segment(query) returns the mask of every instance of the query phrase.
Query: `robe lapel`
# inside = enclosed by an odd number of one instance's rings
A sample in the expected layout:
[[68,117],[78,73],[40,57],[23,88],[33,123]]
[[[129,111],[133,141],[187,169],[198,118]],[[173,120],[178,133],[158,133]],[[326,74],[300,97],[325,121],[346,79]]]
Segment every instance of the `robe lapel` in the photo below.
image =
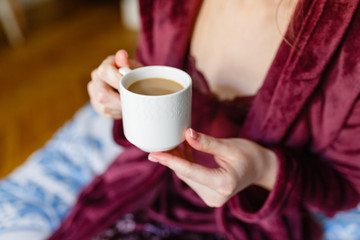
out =
[[[142,14],[142,24],[143,30],[139,40],[139,46],[141,49],[141,56],[137,55],[145,64],[160,65],[166,65],[181,68],[183,67],[185,57],[188,52],[189,43],[196,17],[202,2],[202,0],[185,0],[181,1],[165,0],[142,0],[140,3],[140,10]],[[152,12],[148,11],[152,8]],[[159,39],[154,39],[156,37]]]
[[342,39],[354,13],[359,4],[359,0],[350,1],[326,0],[314,0],[309,6],[305,19],[301,22],[294,23],[301,27],[293,48],[284,43],[280,47],[277,55],[268,73],[263,86],[258,93],[243,129],[243,135],[259,141],[270,143],[279,143],[285,137],[287,132],[305,104],[306,104],[314,90],[319,84],[322,78],[323,73],[342,40]]

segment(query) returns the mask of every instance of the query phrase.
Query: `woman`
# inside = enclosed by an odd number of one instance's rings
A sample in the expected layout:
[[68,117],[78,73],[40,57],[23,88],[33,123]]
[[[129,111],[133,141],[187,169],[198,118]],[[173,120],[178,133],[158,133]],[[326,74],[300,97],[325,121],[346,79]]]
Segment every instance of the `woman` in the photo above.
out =
[[[127,148],[104,174],[95,179],[82,193],[77,204],[61,226],[50,239],[88,239],[97,236],[97,239],[150,239],[150,235],[170,239],[190,239],[195,236],[201,239],[321,239],[321,230],[311,214],[319,212],[331,217],[338,211],[355,207],[360,199],[360,142],[357,137],[360,133],[360,42],[358,38],[360,16],[359,1],[314,0],[294,1],[243,1],[192,0],[184,1],[144,0],[140,3],[142,27],[136,61],[130,61],[123,50],[105,60],[93,73],[88,88],[92,104],[98,112],[115,119],[114,140]],[[127,142],[121,131],[121,104],[116,90],[120,77],[117,68],[124,66],[136,67],[142,65],[168,65],[184,69],[192,76],[194,85],[192,128],[185,131],[186,144],[170,152],[145,154]],[[105,228],[112,231],[112,237],[106,237]],[[288,29],[284,38],[281,32],[287,25]],[[149,230],[148,222],[156,232]]]

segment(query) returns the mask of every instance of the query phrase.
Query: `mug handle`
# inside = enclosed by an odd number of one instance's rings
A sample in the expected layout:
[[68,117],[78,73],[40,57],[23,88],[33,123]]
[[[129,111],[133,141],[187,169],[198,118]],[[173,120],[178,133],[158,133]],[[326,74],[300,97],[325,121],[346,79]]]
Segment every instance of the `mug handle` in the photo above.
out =
[[129,69],[131,68],[126,67],[122,67],[118,69],[119,73],[123,75],[124,76],[133,70]]
[[[123,77],[127,74],[132,71],[130,68],[126,67],[122,67],[118,69],[118,72],[123,75],[121,76]],[[119,86],[121,86],[121,79],[123,78],[120,78],[119,82]],[[120,92],[120,87],[119,90]]]

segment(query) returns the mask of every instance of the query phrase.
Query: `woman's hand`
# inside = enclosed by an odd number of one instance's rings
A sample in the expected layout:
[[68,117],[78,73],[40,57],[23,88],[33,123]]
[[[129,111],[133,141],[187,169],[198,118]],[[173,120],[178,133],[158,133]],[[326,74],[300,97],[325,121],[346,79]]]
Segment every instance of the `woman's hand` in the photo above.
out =
[[121,105],[119,93],[118,91],[119,87],[119,81],[122,76],[118,71],[118,68],[125,67],[136,68],[142,66],[140,63],[134,60],[129,60],[127,52],[124,50],[119,50],[115,55],[109,56],[101,63],[99,67],[92,71],[91,76],[91,80],[88,84],[88,92],[90,97],[90,101],[96,112],[104,116],[114,119],[121,119]]
[[197,150],[208,153],[213,154],[219,168],[208,168],[194,162],[190,154],[191,148],[187,147],[182,151],[178,148],[168,152],[154,152],[149,154],[149,160],[166,166],[173,170],[177,176],[190,186],[203,200],[209,207],[220,207],[233,196],[251,184],[255,184],[271,190],[275,183],[277,172],[277,161],[275,153],[249,140],[237,138],[227,139],[220,139],[211,137],[197,132],[192,129],[188,129],[185,134],[186,141],[192,147]]

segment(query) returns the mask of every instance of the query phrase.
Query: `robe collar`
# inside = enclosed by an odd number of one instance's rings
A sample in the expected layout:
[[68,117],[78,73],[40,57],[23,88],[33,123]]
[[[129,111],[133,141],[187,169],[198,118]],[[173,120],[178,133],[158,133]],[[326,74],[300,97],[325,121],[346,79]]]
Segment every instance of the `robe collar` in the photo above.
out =
[[308,101],[311,95],[322,80],[322,76],[342,40],[354,14],[359,4],[358,0],[351,1],[325,0],[314,0],[312,1],[304,1],[303,5],[310,3],[308,7],[307,13],[304,19],[299,18],[295,20],[295,25],[300,27],[293,48],[283,42],[280,47],[271,67],[263,84],[256,97],[244,127],[244,135],[259,141],[270,143],[278,143],[283,140],[287,132],[304,106]]

